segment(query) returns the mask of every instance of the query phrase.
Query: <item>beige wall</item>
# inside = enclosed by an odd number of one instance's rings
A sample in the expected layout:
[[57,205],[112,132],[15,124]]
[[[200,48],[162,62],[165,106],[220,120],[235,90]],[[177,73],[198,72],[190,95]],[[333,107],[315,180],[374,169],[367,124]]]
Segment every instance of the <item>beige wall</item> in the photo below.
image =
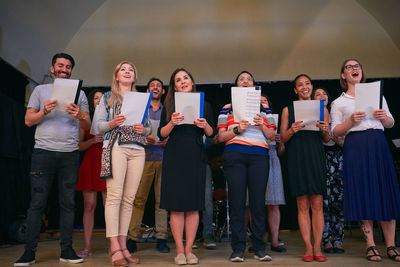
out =
[[[307,73],[314,78],[338,78],[338,70],[344,58],[353,57],[360,59],[368,77],[400,77],[400,40],[394,28],[400,23],[395,19],[400,13],[400,0],[381,0],[382,6],[376,6],[374,0],[309,0],[305,1],[291,0],[136,0],[80,1],[74,0],[62,5],[71,13],[67,16],[62,9],[51,4],[42,11],[38,8],[31,14],[15,18],[18,12],[0,20],[7,22],[5,27],[0,28],[0,55],[16,66],[25,61],[22,71],[39,81],[48,69],[49,59],[54,52],[64,50],[72,54],[78,62],[73,77],[84,79],[86,86],[109,85],[114,67],[120,60],[132,60],[139,70],[139,84],[144,84],[151,76],[157,76],[167,82],[172,71],[178,67],[185,67],[193,74],[196,82],[230,82],[239,71],[246,69],[252,72],[257,80],[288,80],[300,73]],[[33,44],[25,43],[21,34],[28,32]],[[24,2],[31,3],[54,3],[50,0]],[[11,41],[18,41],[18,49],[12,49]],[[13,38],[9,39],[10,27],[14,27]],[[10,25],[12,20],[21,22],[16,25]],[[16,9],[7,5],[0,8]],[[78,2],[78,8],[71,7]],[[38,21],[31,25],[33,18]]]

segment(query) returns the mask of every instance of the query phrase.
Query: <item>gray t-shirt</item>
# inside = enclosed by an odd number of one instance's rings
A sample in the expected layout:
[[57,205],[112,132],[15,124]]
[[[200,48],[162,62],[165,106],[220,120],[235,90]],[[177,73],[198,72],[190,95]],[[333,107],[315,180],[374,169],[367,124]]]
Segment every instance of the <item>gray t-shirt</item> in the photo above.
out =
[[[66,112],[57,110],[52,110],[52,112],[43,118],[36,128],[35,139],[35,148],[43,149],[51,151],[66,152],[71,152],[78,149],[79,137],[79,121],[74,118]],[[29,100],[28,108],[33,108],[39,111],[44,108],[44,102],[50,99],[53,87],[52,84],[38,85],[32,93]],[[88,112],[88,102],[85,93],[81,90],[78,103],[82,112]]]

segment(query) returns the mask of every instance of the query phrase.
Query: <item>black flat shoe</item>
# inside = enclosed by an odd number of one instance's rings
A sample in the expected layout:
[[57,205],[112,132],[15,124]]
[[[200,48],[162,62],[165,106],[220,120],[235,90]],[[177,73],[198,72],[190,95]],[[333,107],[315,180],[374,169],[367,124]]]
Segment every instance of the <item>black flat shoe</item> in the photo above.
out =
[[340,247],[335,247],[333,248],[334,252],[334,253],[341,254],[342,254],[346,251],[342,248]]
[[286,246],[280,245],[275,247],[271,245],[271,251],[282,253],[287,251],[288,250],[284,247]]
[[324,252],[330,254],[336,253],[335,252],[335,251],[333,247],[328,247],[330,248],[324,248]]

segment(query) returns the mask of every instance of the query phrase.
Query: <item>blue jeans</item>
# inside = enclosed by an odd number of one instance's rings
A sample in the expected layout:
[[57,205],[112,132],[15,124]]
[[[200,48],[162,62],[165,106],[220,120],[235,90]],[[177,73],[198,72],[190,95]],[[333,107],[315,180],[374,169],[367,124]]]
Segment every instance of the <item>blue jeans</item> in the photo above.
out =
[[67,249],[72,248],[72,234],[74,221],[75,205],[74,199],[75,197],[75,187],[77,182],[79,169],[79,151],[67,152],[58,152],[39,149],[34,149],[32,157],[32,162],[30,175],[31,179],[31,201],[27,216],[27,240],[25,249],[35,251],[38,243],[41,225],[41,215],[46,206],[49,192],[55,176],[58,180],[60,211],[60,245],[62,251]]
[[202,218],[203,226],[203,237],[207,236],[208,235],[213,235],[213,224],[212,226],[213,220],[213,182],[211,170],[209,165],[207,163],[206,168],[206,172],[205,193],[205,208],[202,215],[203,215],[203,220]]
[[265,194],[269,172],[269,155],[248,154],[234,151],[225,151],[223,155],[224,163],[224,169],[229,189],[229,197],[231,220],[231,227],[232,233],[231,242],[232,250],[244,252],[246,247],[246,232],[244,228],[244,223],[246,200],[246,188],[248,188],[249,198],[249,206],[251,214],[252,240],[252,244],[255,251],[265,250],[266,245],[264,241],[266,216],[265,207]]

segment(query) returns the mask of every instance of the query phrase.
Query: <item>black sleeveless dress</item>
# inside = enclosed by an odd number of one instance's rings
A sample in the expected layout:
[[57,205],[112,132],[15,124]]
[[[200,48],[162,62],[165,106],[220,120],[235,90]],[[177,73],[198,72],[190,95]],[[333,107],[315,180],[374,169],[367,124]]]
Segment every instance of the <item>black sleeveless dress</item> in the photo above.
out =
[[[161,192],[160,201],[160,208],[172,211],[183,212],[204,210],[205,189],[206,167],[206,156],[203,141],[204,130],[194,125],[184,124],[175,126],[171,132],[167,143],[164,150],[162,168]],[[205,101],[204,117],[214,130],[212,107]],[[163,108],[161,116],[160,125],[158,131],[167,124],[165,108]]]
[[[294,134],[289,141],[285,144],[288,157],[288,177],[290,192],[293,197],[308,195],[326,195],[326,175],[327,171],[326,166],[326,158],[323,143],[322,136],[319,131],[314,131],[302,130]],[[289,127],[294,121],[294,110],[293,105],[288,106],[289,120]]]

